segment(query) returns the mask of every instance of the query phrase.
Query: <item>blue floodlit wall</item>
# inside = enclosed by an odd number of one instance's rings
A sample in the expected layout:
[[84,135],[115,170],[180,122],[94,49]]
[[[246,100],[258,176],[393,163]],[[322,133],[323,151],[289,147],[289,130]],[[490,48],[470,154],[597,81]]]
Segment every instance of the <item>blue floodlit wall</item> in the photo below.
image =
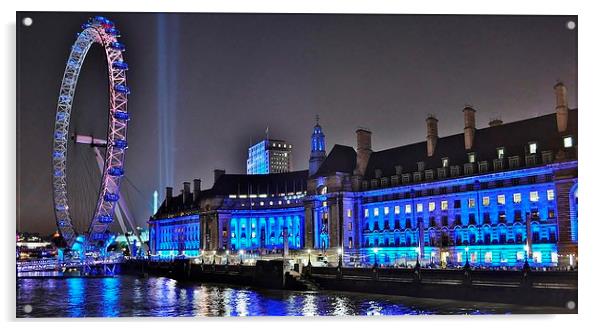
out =
[[262,141],[250,147],[248,151],[247,168],[247,174],[269,174],[269,158],[268,153],[266,149],[267,140],[262,140]]
[[285,227],[288,234],[288,243],[289,249],[298,249],[302,248],[304,235],[303,231],[304,213],[303,207],[296,207],[292,208],[288,208],[260,210],[233,210],[229,225],[230,241],[230,249],[256,249],[260,248],[275,249],[282,249],[284,246],[284,237]]
[[188,215],[176,217],[154,220],[150,235],[153,238],[152,243],[156,254],[161,257],[189,256],[190,257],[199,255],[201,232],[199,215]]
[[[524,262],[525,252],[529,250],[529,261],[541,266],[554,265],[558,262],[557,242],[558,230],[555,184],[551,180],[507,187],[491,188],[499,180],[517,180],[522,177],[551,175],[552,169],[535,168],[501,173],[495,175],[449,180],[431,184],[432,189],[445,187],[448,193],[425,197],[417,197],[409,198],[372,202],[380,196],[398,193],[402,195],[411,191],[412,187],[401,187],[362,192],[365,199],[362,208],[361,221],[361,254],[365,263],[373,262],[376,254],[378,263],[391,264],[402,264],[411,260],[415,262],[419,252],[422,263],[463,264],[468,256],[470,263],[486,266],[514,265]],[[453,192],[452,186],[468,185],[474,185],[471,190]],[[576,224],[573,230],[576,238]],[[528,230],[531,237],[527,240]],[[576,198],[572,198],[572,202],[576,203]]]

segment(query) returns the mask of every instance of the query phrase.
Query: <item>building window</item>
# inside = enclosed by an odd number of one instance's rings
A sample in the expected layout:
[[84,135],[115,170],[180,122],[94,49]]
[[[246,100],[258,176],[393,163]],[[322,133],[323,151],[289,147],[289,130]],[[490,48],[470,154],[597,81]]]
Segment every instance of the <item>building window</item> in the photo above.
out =
[[458,165],[454,165],[456,166],[451,166],[450,169],[450,174],[452,177],[459,176],[460,168]]
[[485,263],[491,263],[492,261],[492,253],[493,252],[489,251],[485,253],[484,259]]
[[513,157],[509,157],[509,166],[511,169],[516,168],[518,168],[520,165],[520,158],[517,156],[511,156]]
[[426,164],[422,161],[418,162],[417,163],[417,167],[418,171],[424,171],[425,165]]
[[499,159],[503,159],[504,157],[505,150],[504,147],[498,147],[497,150],[497,158]]
[[352,217],[352,211],[353,210],[349,209],[347,211],[347,217],[350,218]]
[[421,181],[422,177],[422,173],[420,172],[414,172],[413,175],[413,179],[416,183],[417,182]]
[[408,214],[412,212],[411,206],[412,205],[408,204],[405,207],[405,213]]
[[367,218],[368,218],[369,214],[369,210],[368,209],[364,209],[364,217]]
[[384,215],[388,215],[389,213],[389,207],[384,207]]
[[555,198],[555,194],[553,189],[549,189],[548,191],[547,189],[547,200],[550,201],[554,200]]
[[563,142],[564,148],[569,148],[573,147],[573,140],[572,136],[567,136],[563,138]]
[[348,222],[348,231],[352,231],[353,225],[352,227],[352,222]]
[[328,205],[327,201],[324,201],[322,204],[323,207],[327,207]]
[[498,195],[497,198],[498,205],[505,205],[505,195]]
[[468,162],[470,163],[474,163],[476,161],[476,157],[474,152],[470,152],[472,153],[468,153]]
[[533,261],[536,263],[541,263],[542,259],[542,255],[541,252],[537,251],[536,251],[534,252],[533,253]]
[[425,179],[428,180],[432,180],[434,177],[434,173],[432,169],[430,169],[425,171]]
[[537,191],[531,191],[529,197],[530,201],[533,202],[538,202],[539,200],[539,196]]
[[416,205],[416,208],[417,212],[423,212],[423,207],[422,203],[420,203]]
[[529,153],[532,154],[538,153],[537,152],[537,143],[535,142],[530,142],[528,145],[529,149]]
[[521,193],[514,193],[513,196],[513,202],[516,203],[521,203],[522,198]]
[[448,202],[447,200],[443,200],[442,202],[441,200],[441,210],[447,210],[448,208]]
[[468,207],[471,208],[475,207],[475,199],[473,198],[469,198],[468,201]]
[[558,253],[556,252],[551,252],[551,259],[552,263],[557,263],[558,261]]
[[461,208],[461,200],[454,200],[454,208],[457,209]]
[[517,261],[521,261],[524,260],[524,252],[522,251],[520,251],[516,253],[516,257]]
[[431,212],[435,210],[435,202],[429,202],[428,207],[429,212]]
[[542,162],[546,164],[551,163],[552,163],[553,159],[553,155],[551,151],[547,150],[548,151],[542,151]]
[[442,167],[447,168],[449,165],[449,158],[445,157],[446,158],[442,158]]
[[482,161],[481,163],[480,161],[478,165],[479,169],[479,173],[483,173],[488,171],[488,162],[486,161]]
[[485,196],[482,198],[482,202],[483,206],[489,206],[490,204],[490,200],[489,196]]
[[348,248],[351,249],[353,248],[353,241],[352,237],[349,237],[348,240]]
[[398,205],[397,204],[394,208],[394,214],[400,214],[400,206]]
[[379,210],[378,208],[374,208],[373,211],[373,215],[375,216],[379,216]]

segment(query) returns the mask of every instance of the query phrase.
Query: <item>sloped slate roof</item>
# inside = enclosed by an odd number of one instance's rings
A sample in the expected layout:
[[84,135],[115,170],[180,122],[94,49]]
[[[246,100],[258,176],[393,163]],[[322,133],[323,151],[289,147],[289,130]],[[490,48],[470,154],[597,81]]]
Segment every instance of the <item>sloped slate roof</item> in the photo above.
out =
[[356,165],[356,153],[353,147],[336,144],[330,152],[317,171],[313,176],[326,176],[335,173],[335,172],[352,173]]
[[448,157],[450,166],[457,165],[461,166],[468,162],[467,152],[475,152],[477,162],[484,160],[490,161],[497,158],[497,147],[505,147],[505,156],[524,156],[527,152],[528,142],[538,142],[538,151],[549,150],[557,150],[562,148],[562,137],[569,135],[573,136],[574,142],[577,146],[577,128],[578,114],[576,109],[569,111],[567,131],[561,133],[557,132],[556,114],[554,113],[496,126],[477,129],[475,133],[473,149],[465,150],[463,133],[438,138],[434,155],[430,157],[427,156],[427,150],[426,141],[374,152],[372,153],[367,166],[364,178],[371,179],[375,177],[375,170],[380,168],[383,177],[395,175],[395,165],[402,165],[402,173],[417,171],[417,162],[423,161],[426,169],[434,169],[442,167],[442,158]]

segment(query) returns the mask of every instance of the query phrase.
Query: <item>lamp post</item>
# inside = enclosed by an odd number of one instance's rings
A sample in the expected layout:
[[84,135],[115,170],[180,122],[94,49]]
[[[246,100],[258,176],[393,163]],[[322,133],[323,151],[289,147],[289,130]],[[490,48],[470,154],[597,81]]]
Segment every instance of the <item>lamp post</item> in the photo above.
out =
[[416,253],[416,263],[415,267],[420,267],[420,248],[418,245],[415,249]]
[[307,266],[310,267],[311,267],[311,249],[307,249],[308,259],[308,261]]
[[524,261],[524,265],[523,268],[529,268],[528,257],[529,259],[529,246],[527,243],[524,247],[525,253]]
[[378,267],[377,262],[377,254],[379,250],[378,248],[373,248],[372,250],[374,253],[374,268],[377,268]]
[[239,249],[240,263],[242,266],[243,264],[243,256],[245,252],[245,251],[241,249],[240,251]]
[[226,265],[229,265],[229,252],[231,251],[227,250],[226,251]]
[[213,254],[213,260],[212,262],[215,266],[216,262],[216,252],[214,249]]
[[468,255],[469,248],[467,245],[465,248],[466,259],[465,263],[465,267],[470,267],[469,258],[469,253]]
[[204,251],[202,248],[200,251],[201,264],[204,264]]
[[338,266],[341,270],[343,262],[342,248],[338,248],[337,250],[338,256]]

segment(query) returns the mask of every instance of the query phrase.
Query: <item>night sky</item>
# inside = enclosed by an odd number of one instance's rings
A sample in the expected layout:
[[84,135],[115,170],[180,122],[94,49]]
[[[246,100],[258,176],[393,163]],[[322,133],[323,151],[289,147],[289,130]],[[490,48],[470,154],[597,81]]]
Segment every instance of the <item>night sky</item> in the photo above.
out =
[[[293,168],[297,170],[307,169],[312,128],[317,114],[326,135],[327,151],[336,143],[355,146],[355,129],[360,126],[372,129],[374,151],[424,140],[426,135],[425,118],[430,112],[439,118],[439,136],[461,133],[463,126],[462,108],[471,103],[477,110],[477,127],[485,127],[491,118],[498,118],[510,122],[554,111],[553,85],[560,79],[569,87],[569,107],[577,107],[577,29],[569,30],[565,23],[578,18],[569,16],[452,16],[350,15],[62,13],[17,13],[17,76],[18,230],[48,233],[55,229],[51,188],[51,140],[59,88],[69,50],[81,25],[92,15],[103,14],[115,22],[127,47],[125,57],[130,66],[128,83],[132,90],[128,106],[133,118],[129,126],[126,174],[130,182],[124,185],[124,193],[138,223],[143,226],[152,211],[152,192],[157,189],[163,199],[165,185],[171,185],[177,193],[183,182],[201,177],[203,189],[211,188],[214,168],[223,168],[229,173],[244,173],[246,169],[246,147],[263,137],[268,125],[270,137],[283,139],[293,144]],[[74,106],[72,129],[102,137],[106,132],[107,100],[107,82],[102,51],[97,47],[91,50],[82,70]],[[83,192],[93,197],[95,189],[80,179]],[[34,18],[29,28],[19,24],[25,15]],[[77,151],[84,160],[87,150]],[[76,222],[85,227],[85,218]]]

